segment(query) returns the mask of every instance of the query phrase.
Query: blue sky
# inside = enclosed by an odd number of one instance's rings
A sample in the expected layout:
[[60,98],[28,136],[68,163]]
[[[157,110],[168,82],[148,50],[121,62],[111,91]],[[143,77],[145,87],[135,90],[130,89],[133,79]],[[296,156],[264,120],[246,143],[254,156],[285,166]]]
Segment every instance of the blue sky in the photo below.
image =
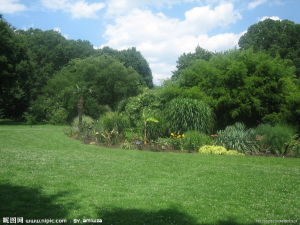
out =
[[269,17],[276,20],[288,19],[300,23],[300,0],[294,0],[0,0],[0,12],[8,22],[18,29],[26,29],[30,27],[39,28],[45,30],[54,29],[69,39],[76,39],[89,40],[96,48],[107,46],[118,49],[123,49],[134,46],[142,53],[149,63],[153,73],[154,81],[157,84],[171,76],[171,71],[175,70],[177,58],[184,52],[192,52],[197,45],[212,51],[222,51],[233,48],[237,45],[238,40],[250,25]]

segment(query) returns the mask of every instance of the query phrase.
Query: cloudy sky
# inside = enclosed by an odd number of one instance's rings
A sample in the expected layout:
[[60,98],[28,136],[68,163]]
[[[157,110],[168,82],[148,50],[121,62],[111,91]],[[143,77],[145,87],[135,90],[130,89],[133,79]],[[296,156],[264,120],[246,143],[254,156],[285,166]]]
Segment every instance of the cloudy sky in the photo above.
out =
[[118,49],[124,49],[134,46],[142,53],[149,63],[152,70],[155,84],[159,84],[163,79],[167,79],[175,69],[177,58],[184,52],[192,52],[197,45],[212,51],[223,51],[237,46],[238,39],[247,29],[250,25],[266,18],[279,19],[288,19],[300,24],[300,0],[0,0],[0,12],[8,22],[18,29],[39,28],[45,30],[54,29],[69,39],[80,39],[90,41],[96,48],[106,46]]

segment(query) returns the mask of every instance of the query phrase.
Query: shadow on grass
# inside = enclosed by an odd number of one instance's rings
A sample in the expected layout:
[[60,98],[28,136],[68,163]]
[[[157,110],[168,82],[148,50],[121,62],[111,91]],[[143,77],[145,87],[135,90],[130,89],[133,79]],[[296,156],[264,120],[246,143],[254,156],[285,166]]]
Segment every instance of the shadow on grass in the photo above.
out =
[[234,218],[230,218],[212,223],[198,223],[196,219],[182,212],[175,208],[168,209],[156,211],[146,211],[135,209],[125,209],[118,208],[107,211],[100,211],[99,216],[103,221],[102,225],[258,225],[258,223],[241,223],[237,222]]
[[0,119],[0,125],[26,125],[26,123],[22,121],[15,121],[7,119]]
[[62,205],[53,203],[56,199],[66,195],[66,193],[60,193],[55,195],[49,196],[43,196],[39,189],[26,187],[22,186],[15,186],[8,184],[0,184],[0,219],[2,220],[3,217],[23,217],[29,219],[54,218],[59,218],[63,219],[67,217],[68,212]]

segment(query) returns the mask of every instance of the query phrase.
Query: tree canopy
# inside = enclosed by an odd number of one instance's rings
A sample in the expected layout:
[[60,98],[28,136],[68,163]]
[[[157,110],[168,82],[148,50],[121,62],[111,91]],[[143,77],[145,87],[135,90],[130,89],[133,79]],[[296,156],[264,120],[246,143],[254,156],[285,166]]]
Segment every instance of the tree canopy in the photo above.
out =
[[252,48],[256,51],[260,51],[262,50],[266,51],[274,57],[278,55],[283,58],[292,60],[297,70],[296,71],[297,76],[300,77],[300,25],[288,20],[277,20],[267,19],[249,27],[246,33],[240,38],[239,42],[239,46],[243,49],[247,49]]
[[114,57],[124,64],[124,66],[129,67],[131,67],[136,70],[136,72],[140,74],[142,77],[145,83],[149,88],[153,88],[152,73],[148,63],[139,51],[137,51],[134,47],[124,50],[119,51],[108,47],[104,47],[104,48],[98,50],[101,54],[105,54],[110,55]]
[[[12,27],[0,16],[0,51],[0,64],[1,68],[0,75],[0,94],[0,117],[9,118],[20,119],[24,114],[32,106],[32,102],[36,101],[38,97],[44,93],[48,82],[59,71],[73,59],[84,59],[91,56],[100,55],[110,55],[130,71],[135,70],[141,79],[138,81],[145,84],[149,87],[153,87],[151,71],[147,62],[141,54],[135,48],[119,51],[108,48],[104,48],[100,50],[94,49],[90,42],[81,40],[71,40],[67,39],[57,31],[49,30],[44,31],[39,29],[17,30]],[[117,101],[118,97],[109,94],[108,104]],[[132,92],[137,89],[134,83],[134,87]],[[129,83],[127,87],[133,87]],[[107,92],[110,86],[107,86]],[[116,72],[119,69],[115,68]]]
[[[299,90],[298,81],[295,77],[295,69],[290,62],[279,58],[274,58],[265,53],[261,52],[255,53],[252,49],[241,51],[237,50],[228,52],[214,56],[209,61],[201,60],[194,61],[194,63],[182,71],[178,82],[181,87],[192,88],[197,87],[201,93],[205,93],[207,103],[214,107],[217,121],[219,126],[223,127],[237,121],[242,121],[248,125],[252,126],[262,122],[278,122],[285,119],[289,120],[287,112],[294,111],[290,106],[291,96],[297,97]],[[295,110],[293,114],[299,114]]]
[[16,34],[14,29],[0,16],[0,85],[0,117],[17,118],[21,116],[26,109],[30,101],[31,97],[29,93],[32,87],[32,83],[33,81],[32,77],[33,67],[28,55],[27,50],[23,43]]
[[177,70],[173,72],[173,78],[174,78],[178,77],[181,71],[186,68],[190,65],[196,60],[198,60],[200,59],[208,61],[208,60],[215,54],[211,52],[202,48],[199,46],[197,46],[194,53],[184,53],[180,56],[179,57],[177,61],[177,65],[176,66]]
[[104,105],[108,105],[112,108],[116,107],[117,103],[123,99],[136,95],[141,91],[142,86],[142,80],[138,73],[133,68],[127,68],[113,57],[105,55],[93,56],[89,58],[72,60],[68,65],[64,67],[51,78],[44,90],[44,92],[35,102],[32,107],[32,112],[38,116],[37,120],[51,120],[52,115],[58,110],[62,109],[66,111],[68,120],[74,118],[77,112],[76,108],[78,97],[76,94],[78,88],[85,90],[85,114],[97,118]]

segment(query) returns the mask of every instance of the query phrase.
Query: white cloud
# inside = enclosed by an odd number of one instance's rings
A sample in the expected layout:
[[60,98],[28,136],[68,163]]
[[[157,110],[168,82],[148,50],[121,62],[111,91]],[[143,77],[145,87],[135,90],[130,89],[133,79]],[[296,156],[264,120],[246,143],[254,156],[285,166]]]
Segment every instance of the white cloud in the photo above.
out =
[[56,27],[54,28],[53,29],[53,30],[59,33],[61,33],[61,28],[60,27]]
[[67,39],[68,39],[68,35],[67,34],[63,34],[61,31],[61,28],[60,27],[56,27],[54,28],[53,29],[53,30],[59,33],[64,37]]
[[248,9],[253,9],[264,3],[268,1],[269,0],[253,0],[255,1],[250,1],[252,2],[248,3]]
[[88,3],[86,0],[42,0],[42,4],[46,7],[50,9],[57,10],[61,10],[70,13],[73,18],[97,18],[97,15],[98,11],[99,11],[105,7],[105,4],[101,2]]
[[263,21],[267,19],[277,20],[281,20],[278,16],[274,16],[268,17],[269,16],[265,16],[261,18],[259,18],[259,21]]
[[0,0],[0,12],[2,13],[6,13],[11,14],[17,12],[26,10],[27,8],[26,6],[20,3],[19,4],[19,0]]
[[[170,8],[175,5],[183,3],[196,3],[200,5],[210,5],[224,2],[224,0],[150,0],[152,1],[146,0],[108,0],[106,1],[107,7],[107,15],[112,16],[120,15],[124,15],[131,11],[131,10],[139,8],[140,9],[147,9],[150,7],[161,8],[166,7]],[[236,1],[238,0],[228,0],[225,2],[231,2]]]
[[185,12],[184,19],[171,18],[161,13],[155,13],[146,9],[133,9],[125,15],[116,17],[113,24],[107,25],[104,37],[108,42],[104,45],[119,49],[123,49],[135,46],[145,57],[148,61],[153,72],[154,82],[159,84],[161,79],[165,79],[171,76],[171,71],[174,71],[177,58],[184,52],[192,52],[199,45],[204,48],[213,51],[221,51],[235,47],[241,34],[225,33],[211,36],[207,33],[216,28],[223,28],[235,22],[241,18],[240,14],[236,11],[231,3],[223,3],[213,8],[209,6],[197,7],[191,9]]
[[195,1],[197,0],[150,0],[152,1],[146,0],[107,0],[107,5],[108,7],[107,14],[112,16],[119,15],[123,15],[127,13],[133,9],[142,8],[146,8],[150,6],[155,7],[171,6],[180,2]]

